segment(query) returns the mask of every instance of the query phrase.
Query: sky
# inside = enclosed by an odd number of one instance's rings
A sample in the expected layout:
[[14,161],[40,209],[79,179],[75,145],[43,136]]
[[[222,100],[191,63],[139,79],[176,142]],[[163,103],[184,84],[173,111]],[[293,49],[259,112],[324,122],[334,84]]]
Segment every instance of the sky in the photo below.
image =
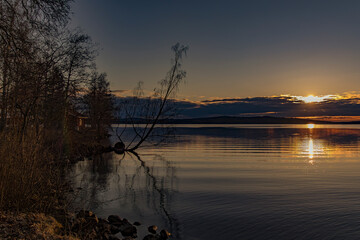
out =
[[182,67],[187,71],[186,83],[182,86],[177,99],[204,104],[211,99],[236,99],[282,96],[307,96],[311,94],[315,96],[334,95],[346,96],[356,93],[360,88],[360,1],[354,0],[239,0],[184,0],[180,1],[170,0],[134,0],[130,1],[114,0],[76,0],[73,6],[72,27],[79,27],[89,34],[101,47],[97,62],[99,70],[107,73],[112,89],[119,92],[133,89],[139,81],[143,81],[145,89],[151,90],[164,77],[170,66],[171,46],[178,42],[190,46]]

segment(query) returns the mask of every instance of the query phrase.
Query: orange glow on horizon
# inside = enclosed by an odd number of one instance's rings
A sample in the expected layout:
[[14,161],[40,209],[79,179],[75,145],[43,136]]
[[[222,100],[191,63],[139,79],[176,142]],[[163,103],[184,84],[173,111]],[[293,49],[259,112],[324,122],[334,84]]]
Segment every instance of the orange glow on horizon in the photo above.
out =
[[360,121],[360,116],[313,116],[309,117],[298,117],[296,118],[312,120],[317,121],[317,120],[321,121],[336,122],[345,122]]

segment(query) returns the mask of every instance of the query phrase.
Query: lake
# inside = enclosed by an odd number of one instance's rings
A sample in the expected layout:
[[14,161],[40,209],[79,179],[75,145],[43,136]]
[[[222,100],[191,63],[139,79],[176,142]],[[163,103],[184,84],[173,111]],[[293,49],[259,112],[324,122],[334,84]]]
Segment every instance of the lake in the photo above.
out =
[[75,199],[76,206],[90,209],[100,216],[105,217],[111,214],[116,214],[131,221],[140,221],[143,225],[138,236],[144,236],[146,226],[155,224],[160,228],[168,229],[173,235],[173,239],[193,240],[198,239],[360,239],[360,125],[179,125],[176,129],[176,137],[169,143],[153,147],[145,147],[138,150],[138,156],[129,154],[119,155],[112,153],[90,160],[79,162],[72,167],[69,174],[76,190]]

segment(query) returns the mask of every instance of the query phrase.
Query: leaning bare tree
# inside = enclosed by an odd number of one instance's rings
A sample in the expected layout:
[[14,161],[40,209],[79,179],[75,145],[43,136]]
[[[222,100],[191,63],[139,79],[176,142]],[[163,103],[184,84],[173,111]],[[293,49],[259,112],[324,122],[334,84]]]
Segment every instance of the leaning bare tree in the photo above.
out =
[[140,147],[144,142],[157,135],[154,130],[156,126],[174,115],[173,100],[178,90],[179,86],[183,81],[186,76],[186,72],[182,68],[182,59],[189,47],[177,43],[171,48],[174,53],[174,57],[172,60],[172,65],[165,78],[159,82],[159,88],[154,89],[153,96],[145,97],[142,90],[142,82],[140,82],[138,86],[134,91],[134,97],[133,97],[122,102],[119,107],[121,114],[120,116],[125,122],[123,127],[116,130],[117,136],[121,143],[125,142],[123,137],[130,131],[132,136],[128,137],[127,141],[123,145],[125,151],[134,151]]

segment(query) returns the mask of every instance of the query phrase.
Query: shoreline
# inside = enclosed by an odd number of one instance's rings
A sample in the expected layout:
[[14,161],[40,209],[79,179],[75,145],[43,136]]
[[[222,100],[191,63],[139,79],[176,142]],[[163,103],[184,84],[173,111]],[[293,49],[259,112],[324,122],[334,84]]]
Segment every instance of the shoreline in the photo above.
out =
[[[82,210],[76,213],[72,212],[60,211],[53,216],[42,213],[22,213],[0,212],[0,239],[53,239],[76,240],[86,239],[113,240],[125,240],[140,239],[137,235],[139,228],[147,228],[138,222],[131,223],[125,218],[121,218],[116,215],[111,215],[106,219],[97,217],[92,211]],[[160,232],[155,224],[147,227],[148,234],[141,238],[144,240],[164,240],[169,239],[171,234],[163,228]]]

